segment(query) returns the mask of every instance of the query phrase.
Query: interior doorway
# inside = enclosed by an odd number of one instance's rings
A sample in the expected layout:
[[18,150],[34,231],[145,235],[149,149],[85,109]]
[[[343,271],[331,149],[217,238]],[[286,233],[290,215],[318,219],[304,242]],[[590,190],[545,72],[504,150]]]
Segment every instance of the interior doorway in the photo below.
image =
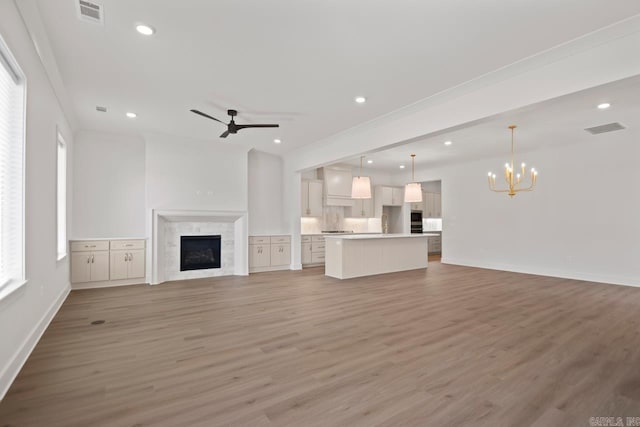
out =
[[422,215],[423,227],[423,233],[430,233],[437,234],[440,236],[428,238],[428,243],[429,247],[428,251],[429,262],[440,262],[443,248],[442,243],[442,226],[443,220],[442,197],[442,187],[441,180],[436,180],[432,181],[427,181],[422,183],[423,199],[423,210]]

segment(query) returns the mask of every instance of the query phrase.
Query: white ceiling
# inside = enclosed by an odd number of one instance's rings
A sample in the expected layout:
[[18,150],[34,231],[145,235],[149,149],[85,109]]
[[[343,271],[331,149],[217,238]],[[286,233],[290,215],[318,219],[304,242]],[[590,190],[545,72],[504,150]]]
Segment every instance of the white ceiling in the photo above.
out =
[[[628,129],[639,129],[640,122],[640,76],[638,76],[572,94],[486,119],[478,123],[471,123],[460,128],[430,136],[386,150],[366,154],[366,159],[373,160],[373,164],[364,163],[367,168],[394,173],[403,173],[399,166],[404,163],[408,175],[411,163],[410,154],[416,154],[416,168],[430,167],[448,163],[502,155],[508,160],[510,149],[510,134],[509,125],[516,124],[515,141],[516,157],[522,161],[527,159],[519,155],[549,147],[570,144],[576,144],[588,138],[598,138],[602,136],[588,134],[584,129],[618,121]],[[599,110],[596,106],[604,102],[612,104],[610,108],[605,110]],[[359,157],[341,163],[359,165]],[[452,141],[452,145],[445,146],[444,141]],[[628,131],[623,129],[619,134]]]
[[[74,0],[36,0],[66,88],[82,128],[115,132],[159,132],[216,141],[224,126],[194,115],[187,110],[197,108],[226,121],[226,108],[240,109],[239,122],[280,122],[281,129],[245,130],[226,141],[278,154],[321,139],[471,79],[640,12],[638,0],[542,0],[530,1],[424,0],[371,1],[227,0],[95,0],[104,6],[105,26],[78,21]],[[133,28],[140,21],[158,29],[153,37],[142,37]],[[355,105],[353,97],[361,94],[368,98],[366,105]],[[135,111],[139,117],[133,121],[124,117],[126,111]],[[109,113],[95,112],[96,105],[107,106]],[[278,146],[271,141],[278,136],[284,142]]]

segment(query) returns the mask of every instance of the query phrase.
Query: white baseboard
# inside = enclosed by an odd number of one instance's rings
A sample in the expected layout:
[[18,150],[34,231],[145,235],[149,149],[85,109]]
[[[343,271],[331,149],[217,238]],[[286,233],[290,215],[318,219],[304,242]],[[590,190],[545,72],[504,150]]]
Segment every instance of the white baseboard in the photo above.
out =
[[591,282],[637,287],[640,287],[640,283],[637,278],[624,277],[604,274],[597,274],[574,271],[559,270],[546,268],[526,267],[500,263],[491,263],[472,261],[447,257],[443,257],[440,263],[447,264],[456,265],[479,268],[512,272],[535,275],[569,279]]
[[103,281],[80,283],[73,283],[71,286],[71,290],[90,289],[101,288],[123,286],[136,285],[141,284],[145,284],[144,279],[139,278],[137,279],[131,279],[115,280]]
[[68,283],[61,293],[53,302],[49,308],[44,314],[40,320],[34,327],[17,350],[11,361],[3,370],[0,374],[0,401],[4,398],[10,387],[52,320],[66,299],[71,289]]
[[249,271],[250,275],[251,273],[266,272],[273,271],[290,270],[289,266],[285,265],[286,266],[280,266],[260,267],[250,268]]

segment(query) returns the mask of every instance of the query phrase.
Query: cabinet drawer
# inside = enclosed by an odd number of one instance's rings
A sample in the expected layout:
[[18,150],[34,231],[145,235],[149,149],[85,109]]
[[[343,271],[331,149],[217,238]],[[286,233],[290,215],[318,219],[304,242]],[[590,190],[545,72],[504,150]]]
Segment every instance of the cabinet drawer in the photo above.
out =
[[88,251],[105,251],[109,250],[109,241],[106,240],[102,241],[71,241],[71,252]]
[[249,244],[270,244],[271,240],[271,236],[250,236],[249,239]]
[[302,243],[310,243],[312,240],[312,236],[304,236],[304,234],[301,238]]
[[119,250],[140,249],[145,249],[145,240],[112,240],[110,243],[111,250]]
[[324,242],[325,240],[324,236],[311,236],[312,240],[312,242]]
[[290,236],[286,235],[288,236],[271,236],[271,244],[290,243]]
[[324,263],[325,261],[325,256],[324,252],[320,253],[312,253],[312,255],[311,259],[312,263]]
[[324,242],[322,243],[313,243],[312,246],[312,252],[320,252],[324,253],[326,244]]

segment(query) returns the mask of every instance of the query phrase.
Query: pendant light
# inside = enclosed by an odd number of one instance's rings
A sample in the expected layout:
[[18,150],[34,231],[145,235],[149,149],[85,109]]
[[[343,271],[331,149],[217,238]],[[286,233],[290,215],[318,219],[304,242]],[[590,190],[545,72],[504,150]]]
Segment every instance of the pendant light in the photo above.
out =
[[405,189],[405,195],[404,199],[405,203],[411,203],[422,202],[422,194],[421,183],[415,181],[414,172],[415,154],[411,154],[412,162],[412,182],[406,184]]
[[352,184],[352,190],[351,197],[354,199],[371,199],[371,185],[369,177],[362,176],[362,167],[364,156],[360,156],[360,172],[357,177],[353,177]]

